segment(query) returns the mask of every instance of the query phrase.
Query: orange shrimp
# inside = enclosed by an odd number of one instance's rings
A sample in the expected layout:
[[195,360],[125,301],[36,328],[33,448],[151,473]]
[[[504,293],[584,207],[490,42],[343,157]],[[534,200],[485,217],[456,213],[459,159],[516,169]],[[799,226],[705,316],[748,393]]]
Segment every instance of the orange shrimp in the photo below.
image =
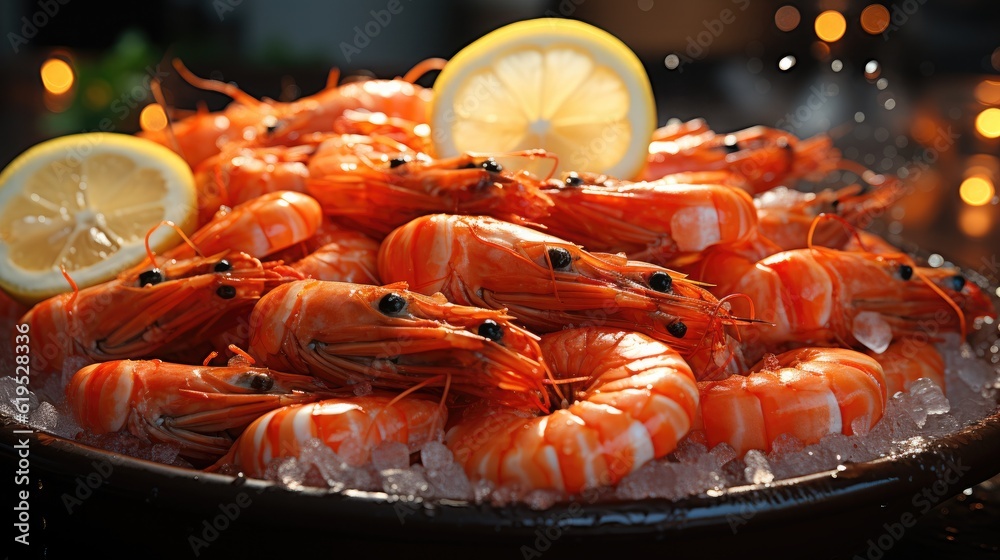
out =
[[935,346],[927,338],[921,339],[911,337],[894,340],[884,352],[878,354],[868,349],[867,354],[878,361],[884,371],[888,394],[892,395],[901,391],[908,391],[912,383],[921,378],[927,378],[932,381],[944,392],[946,388],[945,379],[945,360]]
[[789,434],[807,444],[817,443],[824,435],[836,433],[851,435],[857,430],[867,431],[880,420],[885,411],[887,395],[882,367],[873,359],[859,352],[837,348],[801,348],[776,356],[770,355],[753,367],[748,376],[733,376],[724,380],[699,383],[700,399],[700,415],[695,429],[702,429],[711,448],[723,442],[731,445],[740,456],[752,449],[768,451],[778,435]]
[[230,144],[219,153],[207,159],[197,166],[194,171],[199,205],[199,227],[212,220],[222,206],[232,207],[266,194],[281,191],[305,192],[305,186],[309,173],[306,163],[313,148],[309,145],[290,148],[278,147],[250,147],[239,144]]
[[736,243],[749,237],[757,227],[757,214],[749,195],[743,191],[716,184],[679,184],[662,181],[633,183],[617,182],[609,186],[591,186],[584,184],[584,178],[571,174],[544,191],[555,203],[548,216],[537,220],[553,235],[582,245],[591,251],[626,253],[630,258],[665,265],[682,255],[695,255],[711,245]]
[[753,202],[757,208],[758,225],[760,234],[783,250],[803,248],[809,245],[809,232],[819,215],[826,214],[842,218],[836,221],[823,221],[815,228],[811,243],[827,247],[841,249],[846,248],[853,238],[854,229],[844,227],[844,223],[860,228],[867,227],[872,220],[882,214],[903,195],[903,190],[897,179],[877,175],[876,186],[856,184],[835,190],[827,189],[817,193],[805,193],[782,187],[777,187],[755,197]]
[[[373,150],[368,144],[348,143],[328,152],[321,146],[310,165],[311,174],[306,190],[322,204],[324,213],[377,239],[382,239],[393,229],[417,217],[440,212],[489,215],[517,223],[526,223],[545,216],[553,203],[542,190],[543,183],[531,174],[507,170],[492,157],[467,155],[433,161],[422,154],[411,154],[402,148],[395,156]],[[527,158],[550,157],[541,150],[520,154]]]
[[377,255],[380,244],[373,239],[361,233],[337,224],[329,218],[324,218],[320,226],[312,237],[270,256],[270,260],[282,260],[307,277],[318,280],[381,285],[377,271]]
[[[840,156],[828,136],[820,135],[802,141],[792,134],[781,130],[760,126],[756,126],[729,134],[716,134],[697,126],[693,135],[679,134],[673,130],[668,133],[654,134],[654,141],[650,144],[646,167],[640,176],[640,180],[654,180],[670,174],[688,171],[728,170],[745,178],[751,194],[764,191],[782,183],[803,178],[810,179],[819,178],[838,167]],[[668,138],[664,142],[655,138]]]
[[[720,294],[739,292],[748,295],[761,319],[773,325],[748,327],[749,337],[771,352],[785,345],[838,345],[848,347],[868,347],[880,352],[891,337],[944,332],[964,332],[976,317],[997,315],[992,304],[979,288],[951,269],[917,267],[912,259],[902,254],[887,255],[815,247],[780,252],[758,261],[726,249],[710,250],[699,264],[698,278],[715,285],[712,290]],[[737,314],[745,302],[735,299],[733,306]]]
[[560,409],[543,416],[526,415],[523,411],[489,405],[470,408],[446,436],[446,443],[471,479],[487,479],[499,485],[516,485],[524,489],[546,488],[576,493],[584,489],[614,484],[647,462],[670,453],[691,427],[699,403],[698,392],[692,371],[678,353],[665,344],[641,334],[602,328],[570,329],[543,336],[542,349],[556,379],[552,387],[553,401],[562,402]]
[[334,122],[334,132],[343,134],[362,135],[372,137],[384,137],[400,143],[419,153],[429,153],[432,149],[429,126],[424,122],[401,117],[389,117],[380,112],[347,110]]
[[379,254],[380,277],[385,281],[407,281],[415,291],[429,294],[441,291],[450,301],[466,305],[507,309],[519,321],[536,332],[549,332],[567,327],[597,325],[638,331],[667,342],[685,357],[706,346],[712,349],[725,336],[724,325],[735,321],[714,296],[676,272],[647,263],[627,260],[624,256],[587,252],[564,240],[524,227],[487,217],[471,216],[435,215],[419,218],[394,231],[383,243]]
[[34,358],[33,371],[40,376],[60,372],[67,357],[76,356],[99,361],[167,356],[202,346],[210,334],[222,331],[248,316],[253,305],[260,296],[278,284],[303,278],[300,273],[278,263],[264,263],[243,253],[231,252],[210,256],[163,262],[157,267],[138,267],[120,274],[115,280],[49,298],[33,307],[22,319],[38,337],[42,349]]
[[444,66],[441,59],[430,59],[419,64],[401,79],[352,82],[338,86],[339,72],[332,70],[325,90],[292,102],[279,102],[255,99],[232,84],[198,78],[175,59],[174,64],[179,74],[195,87],[224,94],[235,100],[224,111],[213,113],[202,111],[158,131],[143,131],[140,135],[175,150],[193,167],[217,153],[230,141],[252,140],[263,146],[295,146],[301,137],[312,132],[333,132],[337,120],[349,109],[384,113],[387,117],[400,117],[419,122],[425,121],[433,91],[411,83],[426,72]]
[[269,464],[277,458],[298,457],[304,444],[313,439],[319,439],[349,465],[360,466],[370,461],[371,450],[384,442],[399,442],[407,445],[411,452],[416,452],[439,433],[447,418],[447,411],[438,402],[412,396],[367,396],[324,400],[313,404],[293,405],[268,412],[252,423],[239,438],[228,453],[205,471],[214,472],[226,465],[232,465],[248,476],[263,477]]
[[320,381],[308,376],[286,374],[255,367],[241,359],[233,359],[228,366],[216,367],[182,365],[154,360],[145,361],[117,360],[86,366],[75,374],[66,389],[68,407],[82,428],[94,434],[114,433],[126,429],[134,435],[148,441],[180,445],[180,455],[190,459],[215,461],[234,444],[230,431],[237,433],[264,413],[283,406],[313,401],[331,393]]
[[[176,246],[162,255],[167,259],[189,259],[197,254],[213,254],[224,251],[241,251],[257,258],[262,258],[300,242],[314,235],[323,220],[318,203],[308,195],[289,191],[279,191],[266,194],[246,202],[229,211],[221,212],[211,221],[203,226],[190,237],[190,242]],[[150,264],[148,259],[144,265]]]
[[408,291],[405,283],[378,286],[306,280],[279,287],[256,304],[250,320],[251,339],[249,352],[266,365],[286,371],[312,374],[338,386],[351,383],[370,383],[372,387],[395,390],[422,387],[449,387],[455,393],[479,396],[492,396],[502,389],[521,406],[535,404],[542,409],[548,406],[543,385],[548,376],[534,335],[512,324],[505,312],[450,304],[442,296],[430,297]]

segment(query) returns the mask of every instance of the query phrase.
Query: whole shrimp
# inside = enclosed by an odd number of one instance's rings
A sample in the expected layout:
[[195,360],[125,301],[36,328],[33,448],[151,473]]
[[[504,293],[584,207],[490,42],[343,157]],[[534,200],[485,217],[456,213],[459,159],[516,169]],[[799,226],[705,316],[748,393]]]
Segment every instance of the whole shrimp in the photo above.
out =
[[217,154],[200,163],[194,170],[196,186],[198,193],[199,215],[198,222],[200,226],[210,222],[221,207],[232,207],[263,195],[279,191],[305,192],[309,173],[306,164],[313,148],[309,145],[290,148],[278,147],[249,147],[242,143],[230,143]]
[[770,355],[753,367],[747,376],[732,376],[724,380],[699,383],[700,400],[699,421],[694,428],[703,430],[710,448],[723,442],[731,445],[740,456],[752,449],[770,451],[772,444],[779,435],[790,434],[806,444],[816,443],[825,435],[835,433],[854,434],[856,430],[866,432],[880,420],[885,410],[887,392],[882,368],[874,359],[859,352],[837,348],[800,348],[776,356]]
[[198,460],[216,460],[230,450],[236,434],[264,413],[283,406],[313,401],[331,393],[322,383],[312,377],[275,372],[265,368],[252,367],[251,362],[233,358],[228,366],[218,367],[182,365],[154,360],[117,360],[86,366],[75,374],[66,389],[68,407],[81,427],[94,434],[114,433],[126,429],[134,435],[148,441],[179,445],[182,457]]
[[203,344],[211,334],[224,331],[248,316],[254,303],[271,288],[282,283],[303,278],[299,273],[278,263],[264,263],[243,253],[229,252],[211,256],[167,261],[157,266],[138,267],[122,273],[112,281],[52,297],[34,306],[19,322],[30,324],[31,332],[38,333],[43,346],[33,365],[35,372],[58,375],[66,359],[75,356],[97,361],[169,356],[197,349],[197,361],[203,357]]
[[759,234],[782,250],[805,248],[811,244],[838,249],[845,249],[855,237],[856,228],[863,228],[901,198],[904,191],[897,178],[878,176],[863,184],[856,184],[837,189],[828,189],[815,193],[806,193],[782,187],[778,187],[756,196],[753,201],[757,209]]
[[254,140],[263,146],[295,146],[300,137],[316,131],[333,132],[336,120],[348,109],[379,112],[392,117],[402,117],[421,122],[425,120],[433,92],[412,83],[425,72],[440,67],[444,61],[431,59],[416,66],[400,80],[373,80],[337,85],[339,74],[336,70],[330,73],[326,88],[315,94],[290,102],[258,100],[240,90],[234,85],[197,77],[175,59],[174,64],[180,75],[195,87],[224,94],[234,100],[224,111],[213,113],[202,110],[161,130],[143,131],[140,135],[175,150],[193,167],[219,152],[230,141]]
[[[507,170],[492,157],[467,155],[433,161],[425,155],[412,153],[402,147],[393,155],[382,149],[372,149],[370,141],[359,142],[352,139],[343,139],[336,142],[324,142],[310,162],[310,176],[306,191],[320,202],[326,215],[377,239],[382,239],[392,230],[419,216],[441,212],[489,215],[521,224],[540,218],[548,213],[553,201],[542,191],[543,183],[531,174]],[[523,153],[526,158],[549,157],[543,151]]]
[[379,389],[444,388],[454,393],[481,396],[496,395],[501,389],[520,406],[548,407],[543,383],[550,376],[541,358],[536,336],[514,325],[505,312],[450,304],[442,296],[430,297],[408,291],[405,283],[378,286],[306,280],[279,287],[257,303],[250,320],[251,339],[249,353],[265,364],[281,370],[314,375],[336,386],[363,383]]
[[625,252],[629,258],[665,265],[682,256],[696,255],[711,245],[736,243],[750,237],[757,225],[757,213],[749,195],[744,191],[717,184],[680,184],[662,180],[636,183],[621,182],[587,185],[582,177],[571,174],[544,191],[554,202],[549,215],[537,220],[553,235],[582,245],[591,251],[616,253]]
[[[942,332],[965,332],[976,317],[997,315],[991,303],[978,287],[952,269],[918,267],[909,256],[897,253],[885,255],[856,251],[841,251],[818,247],[780,252],[758,261],[727,249],[711,249],[698,265],[697,278],[715,285],[711,289],[723,294],[738,292],[748,295],[760,319],[773,325],[748,327],[748,338],[768,351],[778,351],[784,345],[838,345],[846,347],[866,347],[880,353],[893,337]],[[740,312],[743,301],[737,300],[732,303],[736,312]]]
[[445,442],[471,479],[487,479],[499,485],[516,485],[526,490],[544,488],[576,493],[588,488],[614,484],[649,461],[669,454],[691,427],[700,400],[692,371],[679,354],[667,345],[641,334],[602,328],[580,328],[542,336],[542,351],[554,374],[553,401],[562,405],[549,415],[526,415],[523,411],[486,403],[468,408],[446,435]]
[[803,178],[810,179],[819,178],[838,167],[840,156],[828,136],[820,135],[802,141],[792,134],[781,130],[758,126],[727,134],[717,134],[700,126],[691,127],[693,133],[685,134],[674,127],[661,133],[654,133],[654,141],[650,144],[646,167],[640,176],[641,180],[653,180],[678,172],[726,170],[743,177],[751,194],[761,192],[783,183]]
[[419,218],[394,231],[383,243],[379,254],[380,277],[385,281],[407,281],[414,290],[427,294],[440,292],[451,301],[466,305],[507,309],[517,320],[536,332],[550,332],[568,327],[594,325],[638,331],[666,342],[687,357],[701,349],[732,349],[725,339],[724,325],[737,322],[711,293],[673,271],[647,263],[628,260],[623,256],[587,252],[567,241],[524,227],[487,217],[473,216],[433,215]]
[[277,458],[298,457],[303,446],[310,440],[319,439],[349,465],[360,466],[370,461],[371,450],[384,442],[399,442],[407,445],[411,452],[417,451],[439,433],[447,419],[447,410],[437,402],[414,396],[367,396],[323,400],[314,404],[292,405],[268,412],[253,422],[242,434],[227,454],[205,471],[214,472],[227,465],[232,465],[248,476],[263,477],[269,464]]

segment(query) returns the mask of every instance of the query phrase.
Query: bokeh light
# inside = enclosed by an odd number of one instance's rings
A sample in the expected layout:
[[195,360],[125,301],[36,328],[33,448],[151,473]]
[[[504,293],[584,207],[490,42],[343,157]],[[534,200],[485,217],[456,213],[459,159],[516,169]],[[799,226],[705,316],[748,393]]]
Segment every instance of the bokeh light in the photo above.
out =
[[1000,137],[1000,109],[996,108],[988,108],[981,112],[976,118],[975,122],[976,130],[982,135],[987,138],[995,138]]
[[791,55],[786,55],[779,60],[778,64],[778,68],[783,71],[787,71],[791,69],[796,63],[796,58]]
[[879,63],[875,60],[870,60],[865,64],[864,71],[865,77],[869,80],[874,80],[878,78],[881,72],[881,67]]
[[74,83],[74,74],[72,69],[66,61],[58,58],[52,58],[45,61],[41,67],[40,73],[43,85],[48,92],[56,95],[60,95],[70,90]]
[[828,42],[834,42],[840,39],[844,34],[846,30],[846,20],[842,14],[834,10],[828,10],[818,15],[815,21],[815,31],[817,36],[822,40]]
[[873,4],[866,7],[861,13],[860,20],[862,28],[869,34],[876,35],[885,31],[888,27],[890,19],[890,15],[888,9],[879,4]]
[[163,129],[168,125],[167,117],[162,107],[158,103],[153,103],[143,108],[140,114],[140,125],[144,131],[158,131]]
[[801,18],[798,9],[790,5],[786,5],[779,8],[776,12],[774,18],[776,26],[782,31],[788,32],[793,30],[799,25]]
[[976,175],[965,179],[960,186],[959,193],[963,202],[972,206],[981,206],[989,203],[993,198],[995,194],[995,189],[993,183],[987,177]]
[[989,105],[1000,104],[1000,81],[984,80],[975,87],[974,94],[979,102]]
[[959,227],[964,234],[969,237],[982,237],[989,233],[993,225],[993,218],[991,209],[982,207],[975,207],[967,206],[960,209],[958,223]]

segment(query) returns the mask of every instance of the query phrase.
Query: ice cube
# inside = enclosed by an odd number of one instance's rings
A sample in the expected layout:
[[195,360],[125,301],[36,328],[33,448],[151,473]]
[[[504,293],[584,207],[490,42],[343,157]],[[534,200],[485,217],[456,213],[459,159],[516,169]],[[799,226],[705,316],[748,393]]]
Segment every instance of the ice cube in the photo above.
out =
[[747,482],[754,484],[766,484],[774,481],[774,475],[765,455],[760,450],[749,450],[744,457],[744,462],[747,464],[744,471]]
[[416,497],[430,498],[434,496],[434,489],[424,476],[423,468],[419,465],[415,465],[410,468],[391,468],[379,471],[382,478],[382,489],[387,493],[411,498]]
[[409,466],[410,454],[407,445],[400,442],[383,442],[373,449],[371,453],[371,462],[375,469],[380,471],[390,469],[402,469]]
[[440,442],[436,441],[430,441],[424,445],[420,452],[421,462],[428,470],[441,470],[453,463],[453,455],[450,449]]
[[854,316],[852,332],[855,338],[863,345],[879,355],[887,349],[891,342],[893,337],[891,327],[880,313],[871,311],[863,311]]
[[451,463],[442,468],[427,470],[427,475],[428,481],[433,485],[436,497],[460,500],[468,500],[473,498],[473,493],[472,486],[469,480],[461,466],[455,463]]

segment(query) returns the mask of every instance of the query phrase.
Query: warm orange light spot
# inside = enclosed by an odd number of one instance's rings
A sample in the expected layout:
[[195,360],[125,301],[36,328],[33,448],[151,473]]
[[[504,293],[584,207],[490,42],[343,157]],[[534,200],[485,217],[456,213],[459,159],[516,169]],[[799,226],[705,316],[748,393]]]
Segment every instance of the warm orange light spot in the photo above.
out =
[[1000,81],[984,80],[975,87],[974,94],[979,102],[990,105],[995,104],[1000,104]]
[[985,137],[990,138],[995,138],[1000,137],[1000,109],[996,108],[988,108],[981,112],[976,118],[975,125],[978,132]]
[[815,31],[817,35],[821,40],[829,42],[834,42],[840,39],[844,34],[846,30],[846,20],[842,14],[834,10],[828,10],[818,15],[815,21]]
[[43,85],[48,92],[57,95],[63,94],[72,88],[74,81],[74,77],[73,70],[67,62],[61,59],[53,58],[44,62],[40,72]]
[[779,8],[776,12],[774,17],[776,26],[781,30],[786,32],[794,30],[799,24],[801,19],[799,11],[794,6],[786,5]]
[[868,6],[862,11],[860,19],[862,28],[869,34],[876,35],[885,31],[888,27],[890,19],[890,15],[888,9],[882,5],[878,4],[873,4]]
[[164,129],[168,123],[166,115],[162,107],[158,103],[153,103],[143,108],[140,114],[140,125],[144,131],[158,131]]
[[987,204],[993,199],[995,192],[993,183],[987,178],[983,176],[973,176],[966,179],[962,182],[959,190],[960,196],[965,203],[974,206],[981,206]]
[[960,210],[958,222],[959,227],[966,236],[971,237],[982,237],[989,233],[993,225],[993,216],[990,208],[978,207],[965,207]]
[[830,54],[830,48],[828,44],[824,42],[820,41],[814,41],[811,45],[811,51],[813,55],[817,59],[822,60],[827,58]]

